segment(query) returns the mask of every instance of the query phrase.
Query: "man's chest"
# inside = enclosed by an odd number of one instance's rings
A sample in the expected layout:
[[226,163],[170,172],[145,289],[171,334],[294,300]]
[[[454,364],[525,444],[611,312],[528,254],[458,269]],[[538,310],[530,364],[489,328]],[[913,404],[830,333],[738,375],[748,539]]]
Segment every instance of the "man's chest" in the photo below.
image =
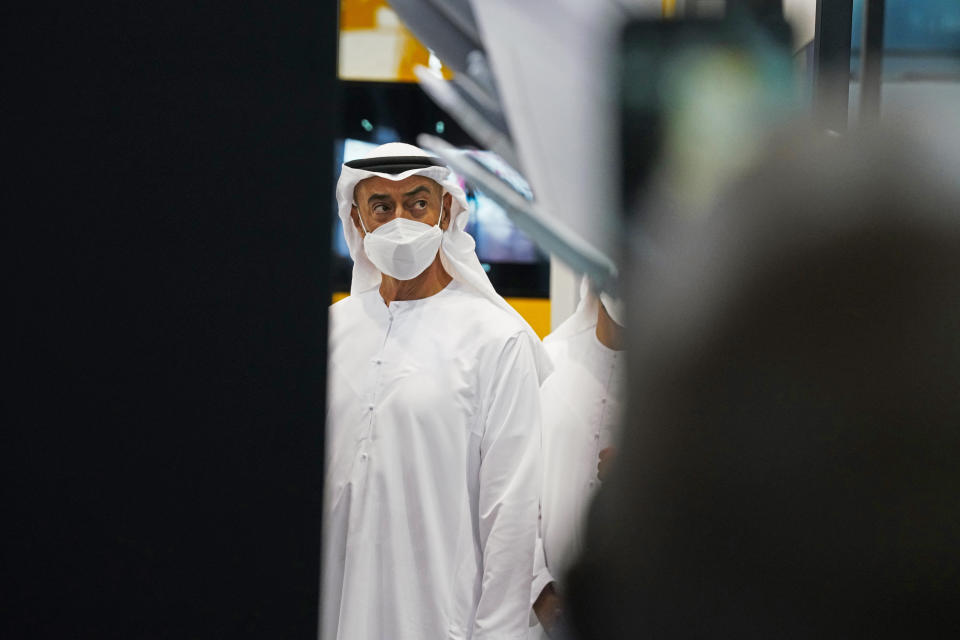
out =
[[398,330],[394,327],[379,327],[376,332],[370,332],[361,339],[345,341],[332,349],[330,355],[329,385],[331,409],[337,413],[361,411],[397,414],[424,421],[433,419],[456,420],[468,419],[475,414],[482,399],[483,373],[479,368],[477,352],[439,336]]

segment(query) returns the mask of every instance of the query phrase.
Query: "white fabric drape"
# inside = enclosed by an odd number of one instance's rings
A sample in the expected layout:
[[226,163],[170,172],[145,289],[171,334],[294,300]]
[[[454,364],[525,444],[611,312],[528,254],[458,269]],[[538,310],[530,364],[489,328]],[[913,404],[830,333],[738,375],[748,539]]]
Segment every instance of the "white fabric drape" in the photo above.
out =
[[421,300],[395,301],[387,307],[376,289],[351,296],[331,307],[330,350],[322,614],[322,640],[421,640],[425,638],[526,639],[537,520],[539,486],[540,405],[532,342],[523,324],[469,287],[454,281],[438,294]]

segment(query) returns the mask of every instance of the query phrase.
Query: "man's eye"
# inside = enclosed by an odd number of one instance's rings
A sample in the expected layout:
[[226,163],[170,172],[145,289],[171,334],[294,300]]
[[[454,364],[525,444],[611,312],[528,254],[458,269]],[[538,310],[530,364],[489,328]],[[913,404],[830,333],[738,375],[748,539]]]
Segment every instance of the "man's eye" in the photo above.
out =
[[425,209],[427,206],[427,201],[425,200],[419,200],[414,203],[414,204],[416,208]]
[[386,213],[389,211],[389,207],[383,204],[379,204],[373,206],[373,212],[377,214]]

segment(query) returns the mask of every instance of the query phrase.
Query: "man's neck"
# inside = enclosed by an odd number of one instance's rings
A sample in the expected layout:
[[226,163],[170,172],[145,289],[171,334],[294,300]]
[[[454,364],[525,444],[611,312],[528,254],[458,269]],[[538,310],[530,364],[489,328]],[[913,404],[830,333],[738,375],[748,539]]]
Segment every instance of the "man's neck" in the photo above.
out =
[[440,292],[451,282],[452,278],[443,267],[438,254],[433,263],[423,272],[411,280],[401,281],[383,273],[379,290],[382,298],[388,307],[394,300],[413,300],[427,298]]
[[625,329],[614,322],[607,312],[602,303],[598,304],[598,320],[596,328],[596,337],[601,344],[610,349],[619,351],[625,349]]

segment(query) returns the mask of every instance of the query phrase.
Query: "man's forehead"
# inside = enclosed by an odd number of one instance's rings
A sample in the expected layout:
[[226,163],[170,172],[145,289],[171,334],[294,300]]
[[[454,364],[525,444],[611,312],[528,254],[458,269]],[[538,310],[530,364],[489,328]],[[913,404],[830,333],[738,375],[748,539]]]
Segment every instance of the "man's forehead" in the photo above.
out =
[[396,181],[378,176],[372,176],[358,182],[355,188],[355,194],[376,192],[390,194],[402,194],[424,185],[434,191],[440,188],[440,184],[430,178],[423,176],[411,176],[402,180]]

